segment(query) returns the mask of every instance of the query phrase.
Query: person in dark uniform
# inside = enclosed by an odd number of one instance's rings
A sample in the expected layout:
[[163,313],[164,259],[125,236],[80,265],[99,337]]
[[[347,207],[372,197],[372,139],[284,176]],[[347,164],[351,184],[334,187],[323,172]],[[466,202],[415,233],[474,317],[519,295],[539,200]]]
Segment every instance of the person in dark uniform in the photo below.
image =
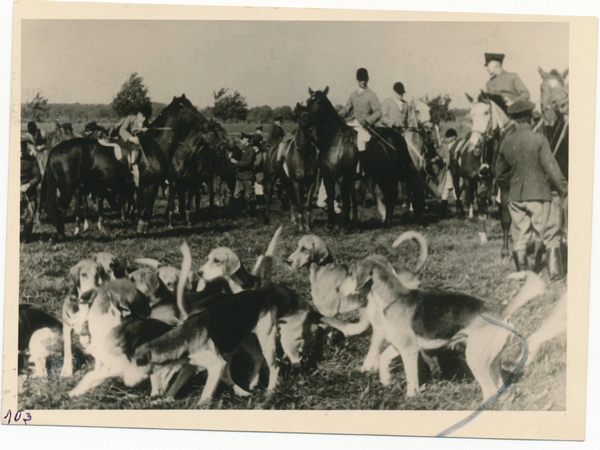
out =
[[536,105],[526,100],[517,100],[507,110],[516,124],[516,130],[502,142],[499,152],[497,167],[497,181],[500,186],[509,186],[509,209],[512,221],[513,255],[517,271],[529,270],[527,247],[532,237],[535,242],[535,270],[540,271],[545,246],[549,273],[552,279],[562,278],[566,272],[565,259],[566,255],[561,247],[560,210],[553,201],[552,188],[557,191],[562,204],[567,195],[567,183],[551,151],[548,141],[543,135],[533,132],[531,128],[532,112]]
[[269,141],[271,144],[276,142],[282,139],[286,134],[282,126],[283,120],[283,116],[279,116],[274,118],[274,123],[271,128],[269,134]]
[[45,145],[47,140],[46,137],[46,133],[42,130],[39,129],[34,121],[30,121],[27,125],[27,132],[25,135],[25,141],[26,141],[35,148],[36,151],[38,151]]
[[249,142],[252,136],[242,132],[240,144],[241,148],[241,159],[230,158],[231,162],[237,166],[236,180],[236,184],[233,198],[237,208],[240,209],[240,200],[244,191],[245,197],[248,206],[248,212],[251,217],[256,216],[256,200],[254,186],[255,179],[254,167],[255,159],[260,147]]
[[485,66],[490,76],[490,80],[486,82],[486,92],[495,95],[500,95],[504,100],[507,106],[518,100],[529,100],[530,94],[527,88],[518,75],[515,73],[506,72],[502,66],[505,55],[494,53],[485,53]]
[[21,202],[21,211],[24,212],[24,220],[23,241],[28,242],[31,237],[33,229],[35,215],[38,207],[37,200],[37,193],[36,189],[41,180],[41,176],[38,162],[34,156],[30,154],[28,147],[28,140],[21,140],[21,180],[20,184]]

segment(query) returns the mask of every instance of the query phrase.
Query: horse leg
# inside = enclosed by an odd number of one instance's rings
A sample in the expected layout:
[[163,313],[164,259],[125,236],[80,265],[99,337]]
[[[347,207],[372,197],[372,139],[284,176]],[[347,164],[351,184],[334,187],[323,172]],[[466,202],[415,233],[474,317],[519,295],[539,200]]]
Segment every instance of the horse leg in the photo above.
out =
[[[159,187],[158,183],[156,183],[150,186],[149,185],[146,201],[146,205],[144,215],[141,216],[143,220],[142,229],[143,234],[149,234],[149,225],[152,218],[153,213],[154,205],[158,192]],[[138,222],[138,228],[140,228],[140,224]]]
[[512,221],[508,207],[508,189],[504,189],[500,189],[501,202],[500,206],[501,210],[501,224],[503,232],[503,244],[501,252],[501,258],[509,257],[509,235]]
[[340,190],[342,199],[342,225],[344,229],[349,230],[350,226],[350,220],[351,198],[350,200],[351,195],[353,180],[351,176],[349,180],[344,178],[340,180]]
[[98,219],[97,225],[100,232],[105,233],[105,231],[103,221],[103,214],[104,196],[99,192],[96,198],[97,205]]
[[335,180],[328,178],[323,178],[323,182],[326,192],[326,206],[328,219],[327,220],[327,228],[329,231],[333,230],[336,224],[336,215],[334,210],[335,190]]
[[82,196],[81,189],[77,188],[75,194],[75,210],[76,222],[75,229],[72,236],[77,236],[80,232],[80,228],[82,220]]
[[173,218],[175,202],[176,190],[174,187],[174,181],[170,181],[168,195],[167,206],[166,211],[167,209],[168,228],[171,229],[173,228]]
[[486,231],[486,224],[488,205],[489,186],[486,182],[486,179],[479,182],[481,183],[480,190],[477,200],[478,206],[479,237],[481,246],[487,244],[488,242]]
[[385,224],[387,221],[385,198],[385,196],[382,190],[380,185],[376,185],[372,192],[373,197],[376,203],[377,209],[381,217],[382,221]]
[[295,190],[295,198],[297,214],[298,219],[298,223],[300,231],[304,231],[306,226],[304,219],[304,204],[302,196],[302,188],[298,182],[294,182],[293,187]]
[[309,187],[305,207],[305,227],[306,231],[310,231],[311,225],[311,217],[312,205],[312,201],[317,184],[314,181]]
[[[187,196],[185,212],[186,218],[186,223],[189,228],[192,224],[191,217],[191,210],[193,202],[200,203],[196,200],[200,198],[199,188],[191,187],[187,190]],[[200,206],[196,206],[196,210],[197,212]]]
[[274,182],[271,178],[270,174],[265,173],[265,176],[263,189],[266,203],[265,208],[265,215],[263,221],[267,226],[270,222],[270,210],[272,199]]
[[386,215],[385,219],[384,226],[389,227],[392,223],[393,215],[396,204],[398,197],[398,188],[397,190],[398,183],[394,182],[386,186],[383,199],[385,205]]

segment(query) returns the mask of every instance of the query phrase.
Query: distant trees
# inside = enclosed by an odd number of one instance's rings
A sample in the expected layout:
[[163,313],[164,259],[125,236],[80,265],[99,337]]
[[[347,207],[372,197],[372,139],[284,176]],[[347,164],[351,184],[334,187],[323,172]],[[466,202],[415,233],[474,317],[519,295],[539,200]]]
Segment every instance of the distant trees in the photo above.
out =
[[121,87],[120,91],[116,95],[113,99],[111,105],[115,112],[121,117],[129,115],[136,112],[142,107],[151,104],[151,100],[148,96],[148,88],[144,86],[142,77],[138,76],[138,72],[133,72]]
[[211,110],[212,116],[219,120],[225,122],[233,120],[242,121],[246,119],[249,111],[246,100],[237,90],[232,94],[227,94],[228,90],[227,88],[221,88],[218,92],[213,91],[214,105]]
[[430,114],[432,122],[439,124],[440,122],[445,121],[451,121],[455,120],[454,114],[452,112],[449,108],[450,103],[452,101],[449,94],[440,95],[441,94],[430,100],[427,99],[426,102],[430,108]]
[[24,104],[21,109],[21,115],[23,120],[41,122],[47,120],[49,115],[50,107],[48,104],[48,100],[42,96],[41,92],[37,92],[35,96],[31,101]]

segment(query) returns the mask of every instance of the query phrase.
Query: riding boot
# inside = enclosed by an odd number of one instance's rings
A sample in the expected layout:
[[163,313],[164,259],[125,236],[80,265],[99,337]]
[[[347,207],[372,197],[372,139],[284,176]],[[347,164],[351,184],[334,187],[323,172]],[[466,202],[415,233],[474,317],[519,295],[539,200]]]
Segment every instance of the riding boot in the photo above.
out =
[[458,199],[455,204],[456,214],[460,216],[464,216],[464,212],[462,200]]
[[445,217],[447,216],[448,206],[448,200],[442,200],[440,206],[440,215],[441,217]]
[[264,205],[266,204],[265,200],[265,196],[263,195],[256,195],[257,204],[260,205]]
[[525,271],[529,270],[528,260],[526,251],[524,250],[522,251],[515,251],[513,252],[513,256],[517,272]]
[[560,246],[556,246],[548,249],[547,260],[548,269],[551,280],[557,280],[563,278],[566,274],[566,267],[564,263],[562,252],[563,252]]
[[545,250],[545,247],[542,241],[536,241],[535,243],[534,254],[534,261],[535,259],[534,267],[533,269],[535,273],[540,273],[543,269],[544,268],[543,263],[543,258]]
[[257,202],[255,201],[250,201],[248,206],[249,210],[249,213],[248,213],[250,217],[256,217],[257,213],[256,210],[257,206]]

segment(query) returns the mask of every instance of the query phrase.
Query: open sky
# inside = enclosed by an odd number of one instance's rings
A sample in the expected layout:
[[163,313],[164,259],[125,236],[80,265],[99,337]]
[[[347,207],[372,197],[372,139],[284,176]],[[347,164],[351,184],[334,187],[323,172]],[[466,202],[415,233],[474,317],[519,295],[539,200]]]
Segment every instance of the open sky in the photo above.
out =
[[394,22],[172,21],[29,20],[22,23],[22,101],[30,100],[39,90],[51,103],[109,103],[132,72],[139,72],[153,101],[168,103],[174,95],[184,94],[201,108],[213,103],[212,92],[224,86],[245,96],[250,107],[291,105],[307,99],[309,86],[316,90],[329,86],[331,102],[343,105],[354,88],[356,68],[367,67],[371,79],[369,84],[382,101],[392,93],[392,85],[397,81],[403,81],[408,96],[422,97],[426,94],[450,93],[453,107],[466,107],[465,92],[475,95],[485,85],[488,75],[484,67],[484,52],[506,53],[504,69],[519,74],[531,92],[533,101],[538,102],[540,79],[537,68],[565,70],[568,66],[569,29],[564,23]]

